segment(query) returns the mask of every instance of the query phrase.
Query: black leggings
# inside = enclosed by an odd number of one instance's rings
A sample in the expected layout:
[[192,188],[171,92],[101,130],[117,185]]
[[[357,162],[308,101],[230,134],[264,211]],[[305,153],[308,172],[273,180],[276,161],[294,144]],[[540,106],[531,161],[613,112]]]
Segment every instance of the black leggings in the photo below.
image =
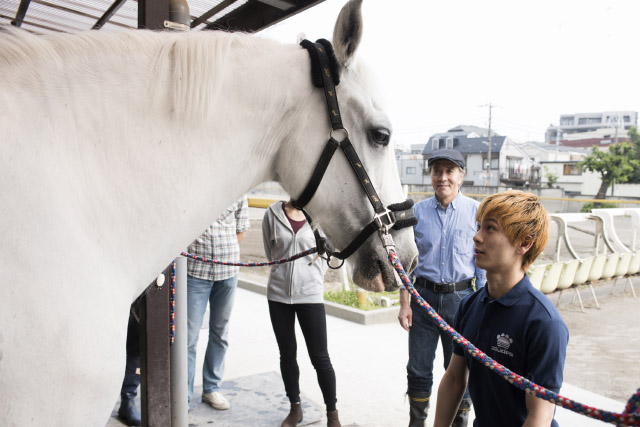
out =
[[316,371],[319,385],[328,411],[336,411],[336,379],[327,348],[327,339],[326,318],[324,304],[286,304],[272,301],[268,301],[271,321],[280,352],[280,368],[287,395],[291,403],[300,402],[299,375],[299,369],[296,358],[297,352],[297,345],[295,333],[295,319],[296,315],[305,340],[310,359]]

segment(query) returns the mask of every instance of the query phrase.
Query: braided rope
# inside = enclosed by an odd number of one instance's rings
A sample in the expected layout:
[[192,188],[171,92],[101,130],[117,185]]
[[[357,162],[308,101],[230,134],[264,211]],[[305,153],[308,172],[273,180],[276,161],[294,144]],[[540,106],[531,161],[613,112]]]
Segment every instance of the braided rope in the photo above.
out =
[[189,258],[207,263],[211,263],[220,265],[233,266],[251,267],[270,266],[289,262],[294,261],[298,259],[317,252],[317,248],[315,247],[299,253],[288,258],[284,258],[279,260],[267,262],[253,263],[236,263],[213,260],[193,255],[186,252],[182,252],[181,255]]
[[[268,266],[287,263],[317,252],[317,248],[314,247],[292,256],[291,257],[269,262],[251,263],[236,263],[213,260],[193,255],[186,252],[181,253],[182,256],[207,263],[231,266],[253,267]],[[170,295],[170,343],[173,344],[175,340],[175,295],[176,273],[176,264],[175,260],[172,264],[171,288]]]
[[176,275],[176,263],[175,259],[172,263],[171,287],[170,292],[170,344],[173,344],[175,340],[175,297]]
[[[444,331],[456,342],[460,345],[474,358],[495,373],[525,392],[582,415],[612,424],[628,426],[640,426],[640,388],[630,397],[622,414],[603,410],[589,406],[565,397],[538,385],[501,365],[472,344],[444,321],[438,314],[417,292],[410,282],[406,273],[395,252],[392,249],[389,253],[389,260],[399,275],[405,287],[417,302],[437,324]],[[223,265],[248,267],[269,266],[290,262],[316,252],[315,247],[290,257],[268,262],[252,263],[234,263],[211,260],[184,252],[180,255],[199,261]],[[174,343],[175,329],[175,276],[176,262],[172,266],[171,313],[171,343]]]
[[640,388],[630,398],[623,413],[610,412],[586,405],[567,398],[534,383],[503,366],[477,348],[445,322],[437,313],[417,292],[410,282],[395,252],[389,250],[389,260],[399,275],[405,287],[411,294],[418,304],[424,308],[442,330],[451,336],[453,340],[463,347],[471,356],[495,373],[525,392],[577,413],[605,422],[618,425],[633,426],[640,426]]

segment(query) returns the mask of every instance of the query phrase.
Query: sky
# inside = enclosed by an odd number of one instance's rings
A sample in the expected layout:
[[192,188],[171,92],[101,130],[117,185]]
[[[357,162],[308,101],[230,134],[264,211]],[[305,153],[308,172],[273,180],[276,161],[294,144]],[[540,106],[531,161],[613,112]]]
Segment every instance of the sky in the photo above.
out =
[[[380,79],[387,98],[385,109],[393,124],[393,138],[397,147],[425,143],[432,134],[445,131],[460,124],[488,127],[490,103],[492,107],[492,130],[517,142],[543,141],[546,128],[552,124],[557,125],[561,114],[625,110],[640,111],[640,0],[363,0],[364,35],[358,53],[373,69]],[[345,0],[326,1],[259,33],[263,37],[295,43],[298,33],[305,32],[307,39],[331,38],[335,21]]]

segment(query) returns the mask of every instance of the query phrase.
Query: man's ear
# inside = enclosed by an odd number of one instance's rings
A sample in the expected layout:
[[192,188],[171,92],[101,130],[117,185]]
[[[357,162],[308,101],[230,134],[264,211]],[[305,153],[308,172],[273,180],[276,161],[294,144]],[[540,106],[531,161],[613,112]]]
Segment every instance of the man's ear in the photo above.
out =
[[526,236],[523,240],[518,246],[517,250],[518,254],[522,255],[526,254],[533,244],[533,236]]

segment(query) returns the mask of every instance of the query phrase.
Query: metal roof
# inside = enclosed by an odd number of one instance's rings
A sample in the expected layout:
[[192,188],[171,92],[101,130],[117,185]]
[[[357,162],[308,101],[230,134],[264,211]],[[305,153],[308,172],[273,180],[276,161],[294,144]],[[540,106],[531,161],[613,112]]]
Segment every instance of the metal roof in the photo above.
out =
[[[480,153],[484,153],[488,152],[488,137],[477,137],[469,138],[463,134],[458,136],[453,136],[453,149],[460,151],[463,154]],[[491,140],[491,145],[492,153],[496,154],[500,152],[507,138],[508,137],[495,135]],[[422,153],[427,159],[435,150],[433,148],[431,143],[427,143],[424,148]]]
[[[102,19],[109,18],[101,28],[112,30],[138,27],[138,0],[0,0],[0,24],[14,23],[29,31],[41,34],[63,32],[72,33],[92,29]],[[192,30],[211,29],[219,29],[252,32],[258,31],[322,2],[324,0],[187,0],[191,17]],[[112,14],[113,9],[117,10]]]

